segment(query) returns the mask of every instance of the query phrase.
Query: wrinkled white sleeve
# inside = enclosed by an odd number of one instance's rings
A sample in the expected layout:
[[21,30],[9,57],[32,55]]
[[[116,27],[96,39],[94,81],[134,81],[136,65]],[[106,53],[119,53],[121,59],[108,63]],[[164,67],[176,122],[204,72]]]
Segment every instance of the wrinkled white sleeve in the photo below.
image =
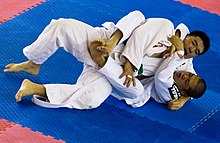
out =
[[[175,92],[176,92],[175,90],[178,90],[176,86],[175,88],[173,76],[174,71],[176,71],[176,68],[182,64],[182,59],[179,58],[177,52],[175,52],[172,56],[164,60],[161,65],[157,70],[155,74],[155,80],[154,78],[155,84],[155,85],[157,96],[155,100],[161,103],[166,103],[171,100],[173,99],[170,93],[169,89],[172,89],[173,87],[174,91]],[[180,95],[178,92],[175,94],[179,94],[178,95],[174,95],[174,98],[178,98]]]
[[[122,57],[126,57],[132,64],[136,69],[139,69],[141,65],[142,61],[143,58],[145,53],[144,50],[145,45],[148,40],[144,37],[143,38],[143,33],[142,28],[143,26],[138,27],[140,28],[135,29],[135,30],[132,34],[130,38],[128,40],[126,44],[125,48],[122,53],[121,56]],[[142,39],[144,40],[139,40]]]
[[196,74],[196,71],[194,69],[193,62],[193,58],[189,58],[191,59],[184,59],[185,62],[177,68],[177,71],[186,71],[190,72],[194,74]]
[[193,58],[189,59],[187,59],[188,61],[187,68],[185,70],[192,73],[197,74],[194,68],[193,63]]
[[118,28],[123,33],[123,37],[121,39],[118,44],[122,43],[125,40],[130,36],[133,30],[137,27],[145,20],[145,16],[139,11],[136,10],[136,11],[131,12],[118,21],[116,25],[114,23],[110,22],[105,22],[102,26],[108,29],[113,29],[113,31],[116,31]]
[[188,28],[185,24],[181,23],[175,28],[175,32],[178,30],[180,30],[180,39],[183,40],[184,40],[188,33],[189,35],[190,32]]

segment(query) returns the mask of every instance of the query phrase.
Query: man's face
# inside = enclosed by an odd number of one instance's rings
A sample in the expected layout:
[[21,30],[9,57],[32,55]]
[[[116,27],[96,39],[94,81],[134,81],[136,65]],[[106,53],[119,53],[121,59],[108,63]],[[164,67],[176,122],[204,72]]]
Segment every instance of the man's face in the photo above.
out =
[[185,53],[184,58],[186,59],[191,58],[197,56],[203,52],[204,50],[204,46],[203,42],[199,36],[190,36],[190,35],[186,37],[183,41]]
[[179,72],[175,72],[173,77],[175,82],[180,90],[185,90],[185,91],[189,90],[190,86],[193,90],[195,88],[200,78],[201,77],[199,77],[196,75],[192,73],[184,71],[177,71]]

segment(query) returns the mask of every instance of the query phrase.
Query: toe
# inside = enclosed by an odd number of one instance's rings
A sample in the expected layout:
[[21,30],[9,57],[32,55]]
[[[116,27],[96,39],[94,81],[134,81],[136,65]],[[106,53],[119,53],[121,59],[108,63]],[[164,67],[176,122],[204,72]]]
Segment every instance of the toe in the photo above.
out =
[[4,72],[10,72],[14,65],[15,64],[9,64],[5,66]]
[[16,101],[16,102],[20,102],[21,101],[22,91],[18,91],[15,97]]
[[9,64],[5,66],[5,68],[9,68],[13,66],[15,64]]

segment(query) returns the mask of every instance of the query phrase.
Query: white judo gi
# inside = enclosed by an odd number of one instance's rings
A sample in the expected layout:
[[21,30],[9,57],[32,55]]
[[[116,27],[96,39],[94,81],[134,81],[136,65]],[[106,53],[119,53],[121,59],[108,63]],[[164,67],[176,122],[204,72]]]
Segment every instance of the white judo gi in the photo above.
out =
[[[133,11],[126,16],[119,20],[116,25],[111,22],[107,22],[103,24],[104,28],[95,28],[77,20],[71,19],[64,19],[52,20],[51,22],[44,30],[39,36],[35,42],[28,46],[23,49],[24,55],[30,60],[37,64],[42,64],[52,55],[56,52],[59,47],[63,47],[65,51],[69,52],[79,60],[85,64],[84,68],[82,73],[78,79],[76,85],[54,84],[48,84],[44,85],[46,89],[47,95],[50,102],[44,102],[38,99],[36,94],[33,97],[33,102],[39,105],[52,108],[65,107],[79,109],[89,109],[98,107],[110,94],[112,89],[110,84],[104,75],[103,75],[97,71],[97,64],[92,60],[88,50],[89,43],[94,40],[100,38],[107,40],[119,28],[123,34],[123,36],[119,43],[120,44],[129,37],[134,29],[139,26],[141,22],[145,20],[144,16],[141,12],[137,11]],[[117,83],[119,86],[123,85],[125,78],[118,80],[119,84]],[[137,91],[136,87],[131,87],[127,90],[133,90]],[[119,73],[114,77],[114,79],[118,79]],[[137,80],[137,84],[141,87],[141,83]],[[143,87],[139,89],[141,94],[143,91]],[[122,73],[122,67],[120,71]],[[122,88],[126,88],[124,85]]]
[[[122,92],[115,90],[113,91],[112,95],[121,100],[125,100],[127,104],[128,104],[134,107],[140,107],[144,105],[151,97],[160,103],[165,103],[172,100],[171,95],[167,94],[168,90],[166,81],[162,82],[158,85],[158,82],[154,82],[162,78],[155,75],[161,70],[160,66],[166,67],[161,65],[165,59],[163,58],[154,58],[150,56],[156,53],[160,53],[167,49],[167,45],[172,44],[167,41],[167,35],[173,35],[178,28],[181,33],[180,38],[183,40],[189,32],[189,29],[184,24],[180,24],[174,29],[173,23],[167,19],[161,18],[150,18],[145,20],[145,23],[136,28],[128,40],[124,49],[121,54],[121,58],[126,57],[138,70],[142,63],[143,67],[143,71],[142,75],[149,76],[154,76],[152,77],[141,81],[144,87],[144,94],[136,96],[133,95],[132,98],[122,96]],[[176,71],[180,71],[182,70],[191,72],[195,73],[193,66],[192,59],[185,59],[183,58],[178,60],[174,66]],[[171,72],[167,75],[163,75],[165,79],[172,76]],[[167,85],[171,86],[169,85],[174,82],[172,82]],[[107,74],[100,71],[105,75]],[[173,60],[170,57],[169,60]],[[161,88],[155,88],[159,86]],[[173,59],[174,61],[177,59]],[[132,93],[135,94],[135,92]],[[141,87],[136,87],[139,88]]]
[[[167,44],[167,36],[172,35],[174,35],[175,32],[178,28],[181,32],[181,37],[179,37],[183,40],[189,32],[188,28],[183,24],[182,23],[178,25],[175,30],[173,23],[167,19],[161,18],[150,18],[145,20],[147,21],[136,29],[134,31],[131,36],[128,40],[124,49],[121,55],[123,58],[123,56],[130,60],[130,61],[138,70],[140,67],[142,63],[143,67],[143,75],[147,76],[151,76],[154,75],[156,70],[164,59],[162,58],[155,58],[151,57],[152,55],[156,53],[160,53],[167,49],[167,45],[170,43]],[[181,59],[185,62],[182,66],[183,69],[193,73],[195,73],[192,62],[192,58],[188,59]]]

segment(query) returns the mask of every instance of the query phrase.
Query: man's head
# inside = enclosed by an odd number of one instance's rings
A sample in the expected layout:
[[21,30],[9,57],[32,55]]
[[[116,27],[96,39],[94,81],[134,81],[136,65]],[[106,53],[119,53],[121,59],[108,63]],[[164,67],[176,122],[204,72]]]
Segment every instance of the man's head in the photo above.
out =
[[173,76],[175,82],[179,89],[181,93],[181,95],[189,96],[195,98],[199,98],[205,93],[206,89],[206,82],[200,77],[192,73],[184,71],[177,71],[179,72],[175,72]]
[[210,46],[210,40],[209,38],[204,32],[200,31],[194,31],[192,32],[186,36],[186,37],[183,41],[185,53],[184,58],[190,58],[203,54],[207,52]]

